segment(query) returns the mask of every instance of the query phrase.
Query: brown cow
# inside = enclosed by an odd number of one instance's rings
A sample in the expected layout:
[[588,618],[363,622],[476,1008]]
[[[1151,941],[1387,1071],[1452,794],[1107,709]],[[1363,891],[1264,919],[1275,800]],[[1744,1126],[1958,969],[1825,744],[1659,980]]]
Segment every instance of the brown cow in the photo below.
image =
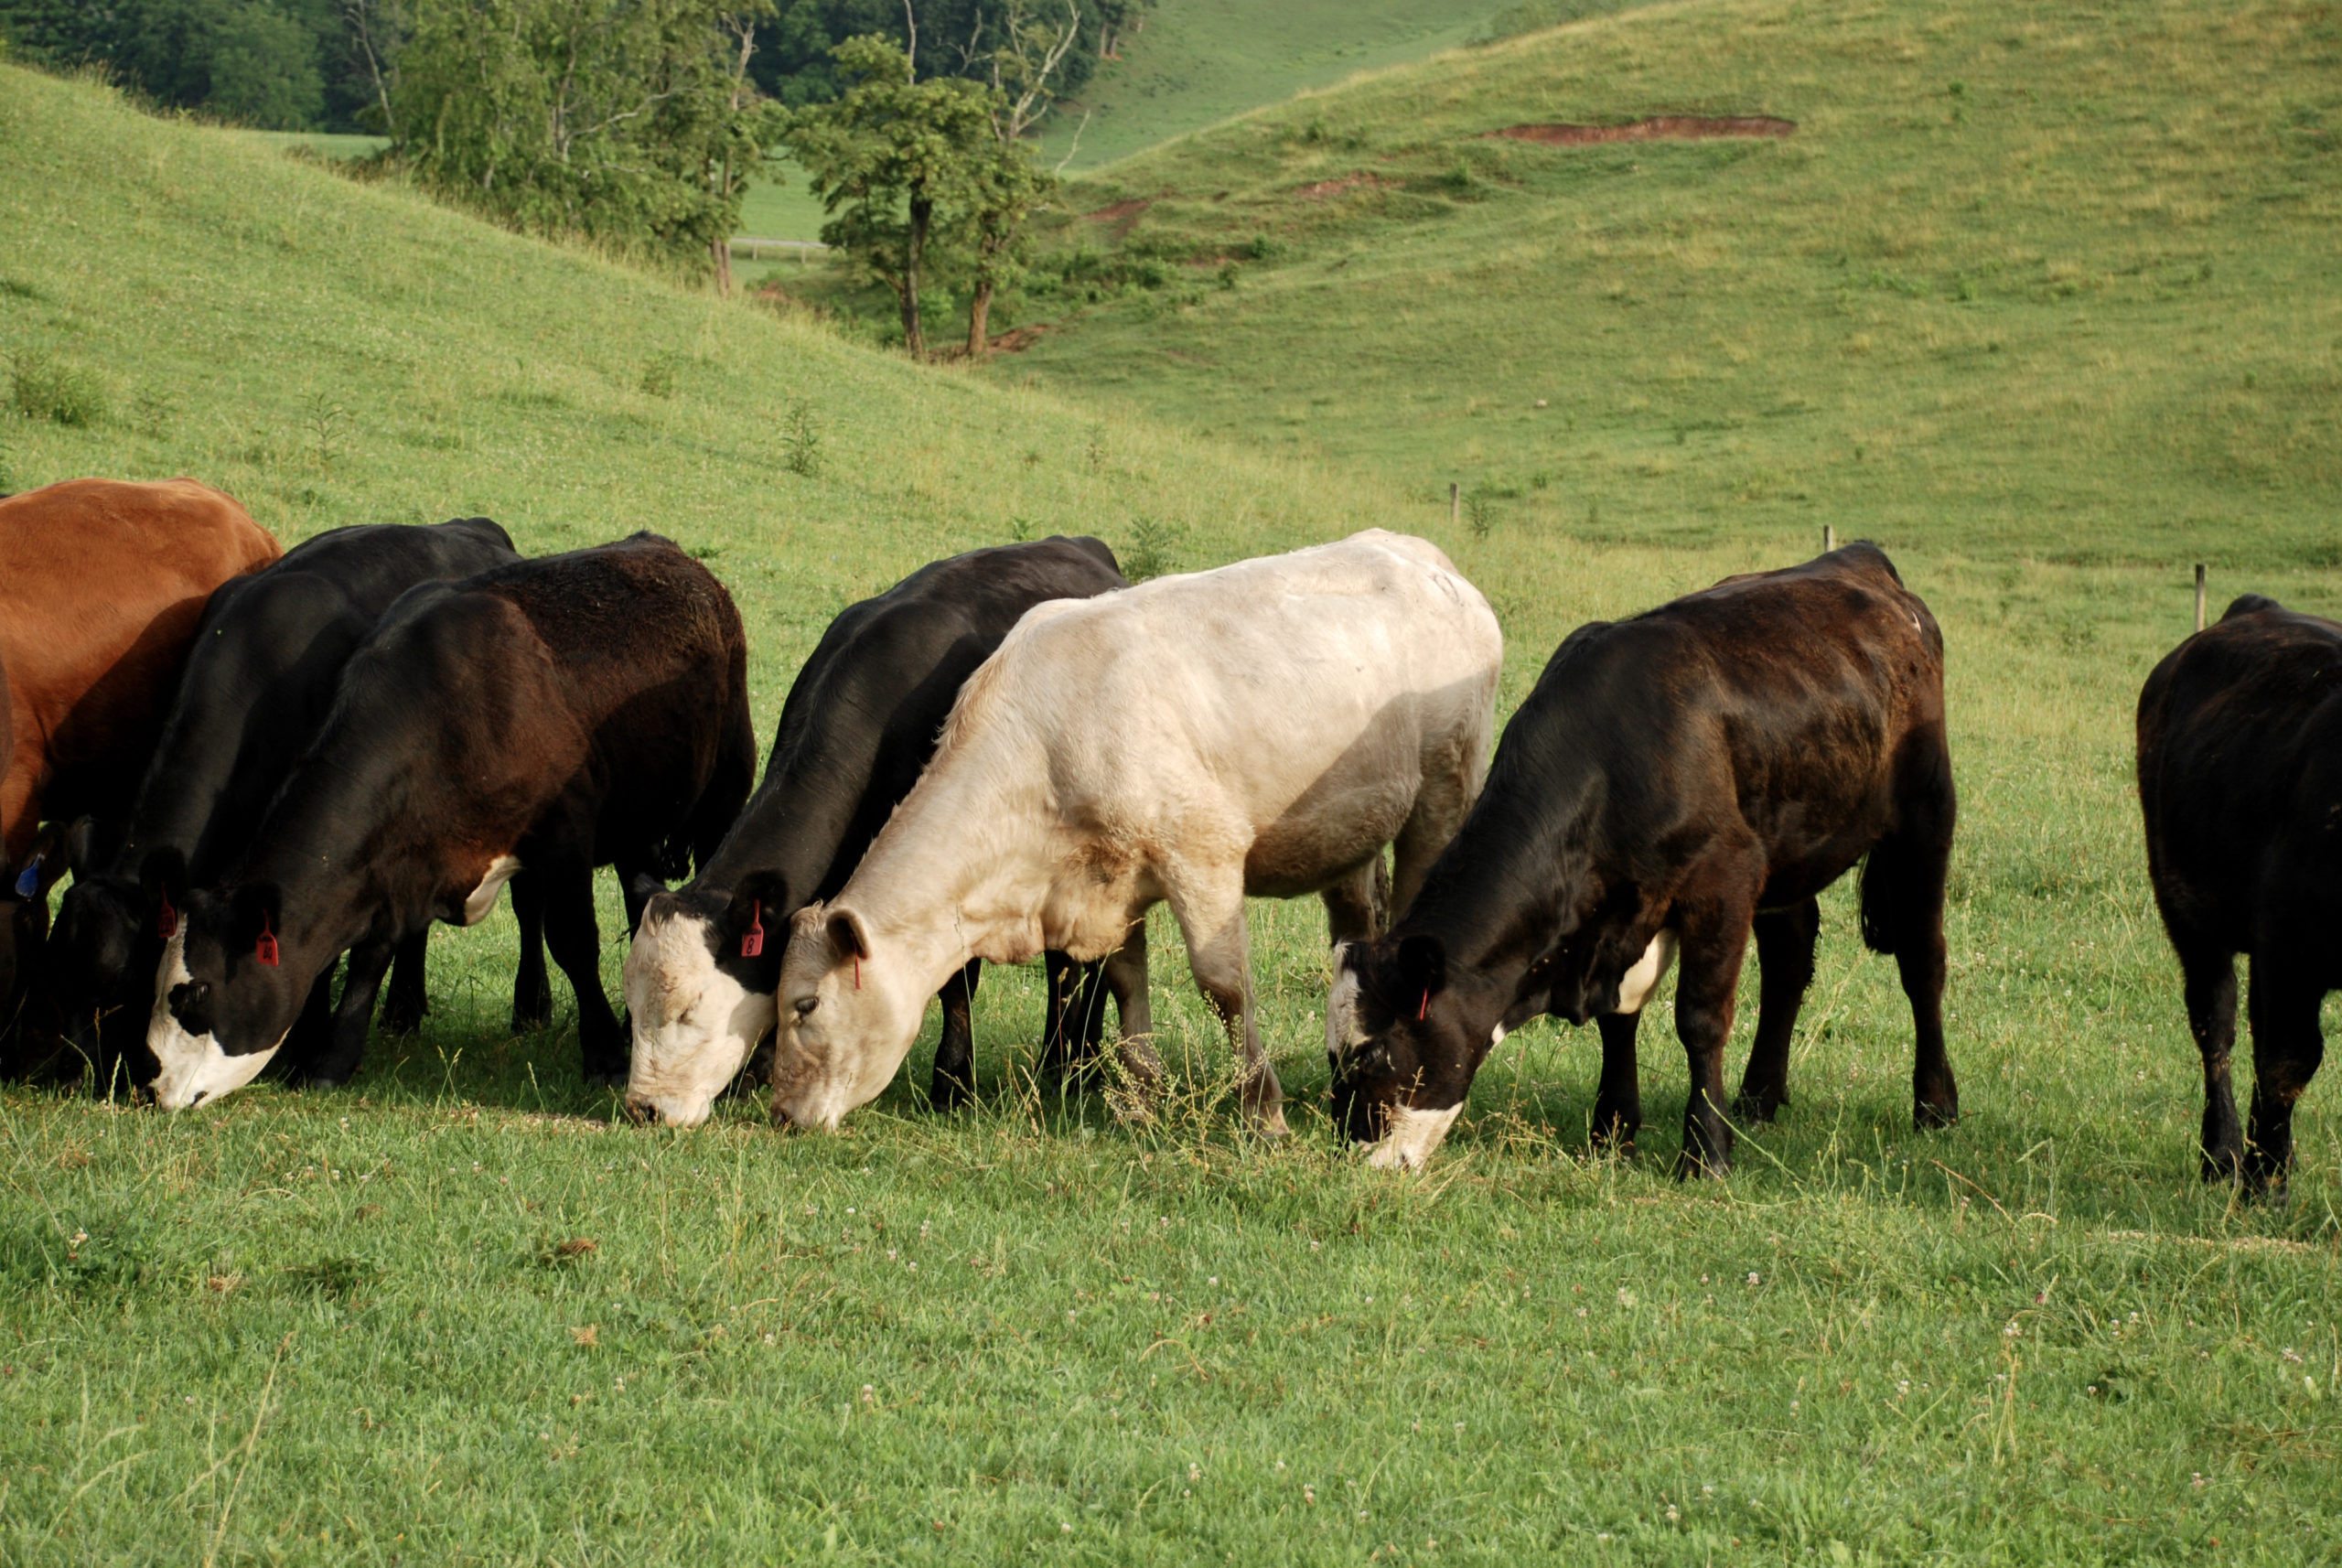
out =
[[[169,707],[190,638],[211,592],[223,581],[263,567],[283,553],[279,543],[227,495],[183,478],[153,484],[81,478],[0,499],[0,670],[5,670],[9,744],[0,774],[0,948],[45,921],[45,894],[61,868],[28,864],[42,821],[124,815]],[[0,972],[18,967],[14,952],[0,952]],[[0,1025],[14,1011],[0,992]]]

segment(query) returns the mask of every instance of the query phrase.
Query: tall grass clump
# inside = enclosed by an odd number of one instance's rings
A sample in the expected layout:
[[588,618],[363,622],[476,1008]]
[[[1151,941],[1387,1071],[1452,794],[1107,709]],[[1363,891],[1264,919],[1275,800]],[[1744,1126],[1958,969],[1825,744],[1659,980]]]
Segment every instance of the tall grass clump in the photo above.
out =
[[93,371],[60,361],[38,349],[19,350],[9,371],[9,406],[22,416],[75,428],[95,425],[104,418],[109,408],[105,386]]

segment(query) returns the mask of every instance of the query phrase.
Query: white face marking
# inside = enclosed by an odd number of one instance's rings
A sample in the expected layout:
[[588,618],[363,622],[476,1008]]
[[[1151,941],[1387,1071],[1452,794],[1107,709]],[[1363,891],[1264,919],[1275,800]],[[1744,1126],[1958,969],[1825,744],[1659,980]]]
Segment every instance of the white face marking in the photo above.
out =
[[751,993],[715,963],[713,924],[700,916],[680,915],[645,918],[624,963],[624,990],[631,1019],[633,1042],[627,1101],[653,1108],[668,1125],[695,1126],[708,1119],[714,1100],[738,1073],[774,1019],[775,999],[769,993]]
[[[817,903],[796,915],[779,983],[773,1067],[774,1117],[800,1128],[835,1132],[843,1115],[882,1093],[915,1042],[930,990],[918,990],[892,972],[900,957],[884,945],[856,967],[851,959],[841,961],[826,932],[824,908]],[[796,1003],[810,996],[816,1005],[800,1015]]]
[[157,1105],[175,1112],[216,1100],[249,1083],[264,1069],[283,1044],[283,1037],[267,1049],[239,1056],[228,1056],[211,1035],[190,1036],[169,1011],[169,990],[192,979],[185,961],[185,928],[168,940],[159,969],[147,1043],[161,1067],[153,1087]]
[[1357,972],[1343,961],[1344,946],[1335,948],[1337,973],[1328,996],[1326,1012],[1326,1035],[1329,1060],[1338,1060],[1366,1042],[1366,1034],[1358,1020],[1358,1004],[1360,984]]
[[1369,1149],[1368,1164],[1378,1169],[1416,1170],[1423,1167],[1463,1110],[1461,1102],[1444,1111],[1427,1111],[1394,1106],[1390,1112],[1390,1133]]
[[463,912],[465,926],[476,925],[489,915],[504,886],[523,867],[518,858],[509,854],[498,855],[490,865],[479,884],[466,898]]
[[1673,931],[1662,929],[1653,939],[1639,960],[1620,980],[1619,1001],[1615,1013],[1621,1015],[1630,1015],[1638,1014],[1676,956],[1677,940]]
[[1491,1050],[1500,1045],[1507,1036],[1507,1030],[1500,1021],[1493,1027],[1490,1043]]

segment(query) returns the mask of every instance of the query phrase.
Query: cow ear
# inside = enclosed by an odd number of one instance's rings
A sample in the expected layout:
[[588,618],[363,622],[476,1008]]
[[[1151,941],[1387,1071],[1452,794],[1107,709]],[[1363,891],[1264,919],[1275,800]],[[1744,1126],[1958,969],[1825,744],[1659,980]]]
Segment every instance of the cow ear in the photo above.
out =
[[79,881],[93,874],[103,848],[99,825],[93,817],[84,815],[72,822],[64,833],[63,847],[66,860]]
[[236,947],[254,946],[265,936],[273,936],[281,929],[281,892],[274,883],[252,883],[236,887],[231,901]]
[[849,909],[833,907],[827,911],[824,925],[829,940],[841,960],[852,959],[855,960],[867,959],[872,951],[866,929],[859,915]]
[[789,905],[785,875],[770,871],[747,874],[736,884],[725,918],[727,930],[745,930],[752,920],[761,920],[771,931],[786,931],[795,909]]
[[671,890],[666,882],[647,873],[638,873],[631,876],[627,888],[634,898],[646,904],[653,897]]
[[141,864],[139,881],[150,906],[161,899],[178,905],[184,902],[189,882],[184,853],[172,846],[149,851]]
[[1401,994],[1394,1002],[1416,998],[1426,1000],[1445,990],[1447,981],[1445,948],[1436,937],[1414,934],[1401,940],[1395,958]]

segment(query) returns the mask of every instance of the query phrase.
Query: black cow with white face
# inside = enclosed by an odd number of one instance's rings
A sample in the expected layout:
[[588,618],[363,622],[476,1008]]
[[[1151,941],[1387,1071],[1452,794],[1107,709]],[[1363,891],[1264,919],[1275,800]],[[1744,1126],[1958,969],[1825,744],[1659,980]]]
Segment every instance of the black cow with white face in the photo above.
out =
[[[2200,1144],[2205,1180],[2239,1180],[2282,1201],[2294,1156],[2292,1112],[2323,1058],[2320,1009],[2326,992],[2342,987],[2342,625],[2248,595],[2162,660],[2146,680],[2137,712],[2137,772],[2150,873],[2157,905],[2183,971],[2188,1022],[2202,1058],[2207,1093]],[[2247,956],[2254,1082],[2249,1126],[2240,1126],[2230,1079],[2238,995],[2234,958]]]
[[[304,542],[259,573],[231,579],[213,593],[190,648],[185,671],[126,822],[111,845],[95,846],[92,822],[76,824],[78,869],[48,940],[48,974],[71,1046],[107,1079],[118,1060],[134,1084],[155,1076],[144,1047],[158,962],[189,890],[210,884],[251,842],[268,802],[321,725],[347,662],[397,597],[419,583],[463,577],[521,559],[502,527],[483,517],[427,526],[365,525],[333,530]],[[330,1026],[351,1055],[361,1046],[373,1006],[382,955],[359,953]],[[424,1010],[422,935],[413,934],[401,952],[385,1014],[391,1027],[411,1028]],[[295,1063],[326,1047],[330,969],[319,975],[287,1054]],[[533,966],[539,1015],[549,1003],[541,950],[532,933],[524,937],[523,974]]]
[[[747,795],[754,767],[743,627],[728,593],[670,541],[646,532],[612,544],[506,565],[457,582],[423,585],[402,596],[348,664],[320,731],[275,796],[253,839],[213,887],[189,893],[163,956],[147,1042],[160,1066],[154,1094],[167,1108],[188,1108],[247,1083],[282,1046],[317,976],[343,950],[384,954],[435,919],[467,926],[485,917],[508,880],[575,988],[586,1076],[613,1082],[625,1075],[626,1040],[600,984],[592,869],[614,863],[622,876],[685,875],[692,857],[711,853]],[[358,1063],[339,1058],[312,1069],[323,1081],[347,1080]]]
[[[1093,538],[1055,538],[978,550],[927,565],[882,596],[850,607],[829,627],[790,692],[762,783],[743,815],[690,886],[651,898],[626,964],[626,989],[635,1040],[627,1107],[639,1119],[697,1125],[774,1023],[774,995],[794,913],[835,894],[927,764],[962,685],[1030,607],[1050,599],[1088,598],[1127,585],[1108,547]],[[1058,1064],[1098,1044],[1104,990],[1060,954],[1049,953],[1048,1053]],[[941,993],[945,1023],[932,1077],[934,1102],[949,1108],[972,1092],[971,997],[982,965],[972,961]]]
[[1916,1107],[1920,1126],[1949,1124],[1959,1112],[1939,1017],[1947,959],[1940,918],[1956,805],[1945,731],[1941,634],[1877,547],[1860,542],[1789,570],[1735,577],[1629,620],[1583,626],[1562,644],[1501,738],[1484,792],[1406,911],[1381,940],[1342,946],[1327,1017],[1337,1120],[1384,1165],[1420,1165],[1456,1120],[1478,1065],[1505,1033],[1541,1015],[1600,1023],[1605,1057],[1595,1113],[1596,1137],[1631,1143],[1641,1118],[1634,1036],[1639,1008],[1674,953],[1681,958],[1674,1015],[1692,1072],[1681,1172],[1722,1172],[1733,1138],[1724,1113],[1723,1063],[1746,942],[1754,929],[1764,975],[1759,1026],[1736,1110],[1762,1121],[1787,1101],[1788,1046],[1812,965],[1820,892],[1868,855],[1862,884],[1862,931],[1873,950],[1896,954],[1917,1021]]

